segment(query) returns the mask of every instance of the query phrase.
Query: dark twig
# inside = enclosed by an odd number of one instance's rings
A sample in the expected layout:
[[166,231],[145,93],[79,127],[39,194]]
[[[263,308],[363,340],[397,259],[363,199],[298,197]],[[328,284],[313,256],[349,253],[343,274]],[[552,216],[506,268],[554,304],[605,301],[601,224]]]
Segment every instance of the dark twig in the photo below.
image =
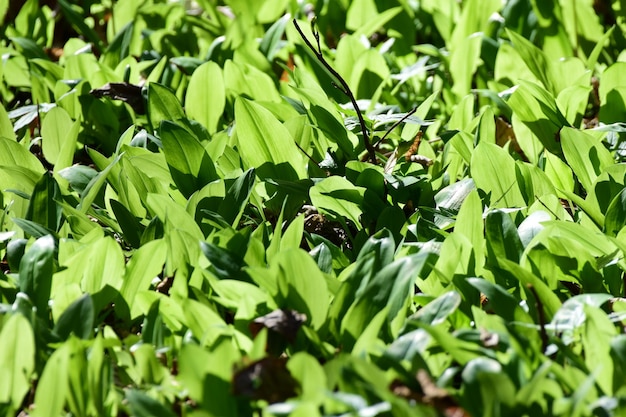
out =
[[356,100],[346,81],[325,59],[322,52],[319,33],[314,26],[314,19],[311,23],[311,30],[316,41],[317,49],[310,41],[303,32],[296,19],[293,19],[293,23],[297,30],[303,40],[319,61],[339,82],[342,86],[337,86],[350,100],[357,114],[361,128],[365,147],[369,155],[369,158],[373,164],[377,164],[376,152],[370,141],[366,125]]
[[298,143],[299,142],[294,141],[295,144],[299,149],[313,164],[318,165],[319,163],[314,160],[312,156],[307,153]]
[[549,341],[545,326],[546,324],[545,312],[544,311],[543,304],[536,290],[533,285],[529,284],[528,283],[527,287],[532,293],[535,299],[538,316],[539,323],[540,327],[540,335],[542,343],[542,352],[546,352]]
[[380,145],[395,128],[402,123],[417,111],[417,107],[415,107],[405,115],[399,120],[392,125],[385,133],[374,145],[374,149],[378,149]]

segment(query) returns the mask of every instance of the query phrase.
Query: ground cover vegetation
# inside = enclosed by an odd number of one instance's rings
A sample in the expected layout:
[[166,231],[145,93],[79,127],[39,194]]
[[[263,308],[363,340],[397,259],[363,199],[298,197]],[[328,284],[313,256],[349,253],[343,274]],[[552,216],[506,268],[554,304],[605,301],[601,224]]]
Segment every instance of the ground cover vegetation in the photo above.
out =
[[85,1],[1,1],[0,6],[0,208],[0,414],[27,416],[544,416],[626,415],[626,259],[626,135],[626,13],[624,1],[375,0]]

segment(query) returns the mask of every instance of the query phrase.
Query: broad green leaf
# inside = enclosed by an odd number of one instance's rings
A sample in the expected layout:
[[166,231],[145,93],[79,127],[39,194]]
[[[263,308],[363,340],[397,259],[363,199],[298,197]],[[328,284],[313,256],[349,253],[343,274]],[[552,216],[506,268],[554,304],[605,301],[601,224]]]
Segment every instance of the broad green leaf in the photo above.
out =
[[557,106],[555,98],[547,91],[541,87],[533,83],[521,80],[519,85],[509,99],[507,103],[520,120],[530,129],[541,142],[548,151],[556,155],[561,155],[561,148],[558,135],[562,127],[570,125]]
[[29,170],[31,172],[42,175],[45,170],[39,160],[22,145],[13,140],[4,137],[0,137],[0,166],[7,167],[18,167]]
[[[93,295],[109,287],[119,290],[123,283],[125,259],[121,247],[112,237],[98,237],[95,241],[83,245],[70,254],[59,255],[59,264],[65,268],[55,274],[54,287],[75,283],[80,285],[82,291]],[[94,297],[95,310],[104,307],[98,304],[102,301]]]
[[355,226],[360,227],[360,217],[362,213],[362,207],[365,189],[361,187],[357,187],[344,178],[336,176],[332,176],[319,182],[310,189],[310,196],[312,204],[323,213],[327,214],[340,221],[345,218],[353,222]]
[[14,410],[20,409],[23,400],[30,388],[30,382],[35,366],[35,340],[31,323],[21,314],[12,314],[6,319],[0,332],[0,375],[0,403],[9,403]]
[[58,231],[61,223],[62,209],[57,202],[61,197],[61,192],[56,181],[50,172],[45,172],[35,186],[29,204],[26,219],[34,222],[54,232]]
[[139,248],[141,241],[141,234],[145,228],[141,224],[137,218],[122,204],[116,200],[109,200],[111,207],[111,209],[123,233],[123,239],[135,248]]
[[185,108],[188,116],[204,125],[210,133],[216,132],[219,121],[224,111],[225,103],[225,90],[222,72],[221,68],[214,62],[207,62],[198,67],[193,73],[189,81],[188,90],[185,101]]
[[551,62],[545,53],[531,43],[531,42],[512,30],[507,30],[506,32],[514,45],[515,49],[520,55],[525,63],[532,72],[543,84],[546,89],[553,94],[557,94],[555,82],[553,78],[553,70]]
[[496,0],[490,0],[486,1],[476,0],[472,0],[462,3],[462,12],[460,18],[454,22],[451,39],[447,43],[448,47],[452,49],[461,47],[463,40],[476,33],[485,31],[492,18],[493,13],[497,12],[503,5]]
[[457,362],[463,366],[473,359],[484,356],[490,356],[485,349],[478,345],[456,337],[441,325],[433,326],[423,323],[419,323],[420,328],[425,329],[436,343],[431,344],[431,348],[442,349],[446,352]]
[[101,51],[103,50],[102,41],[96,31],[86,23],[84,18],[76,10],[73,6],[73,4],[65,0],[59,0],[59,5],[65,18],[72,26],[76,32],[91,42]]
[[487,143],[479,143],[473,153],[470,167],[472,176],[478,188],[490,196],[489,203],[490,207],[494,208],[499,207],[524,207],[526,204],[519,188],[515,174],[515,163],[512,157],[504,150],[495,144]]
[[129,404],[133,416],[140,417],[151,417],[156,416],[171,417],[175,417],[176,414],[169,408],[163,405],[162,403],[151,397],[142,391],[137,389],[128,389],[126,393],[125,397]]
[[68,114],[63,108],[55,107],[48,112],[43,120],[41,128],[43,155],[50,164],[56,165],[61,153],[61,149],[65,146],[65,142],[75,143],[77,137],[72,137],[72,130],[73,122]]
[[408,319],[411,320],[416,320],[426,324],[433,325],[433,326],[445,321],[449,315],[456,311],[461,303],[461,297],[456,291],[450,291],[445,293],[429,303]]
[[148,86],[148,113],[150,117],[150,122],[155,130],[160,125],[162,121],[167,120],[173,122],[185,118],[185,113],[180,103],[173,92],[167,87],[154,82],[151,82]]
[[255,168],[260,178],[270,178],[292,180],[305,177],[305,164],[302,155],[296,146],[293,139],[286,128],[266,109],[256,103],[239,97],[235,103],[236,130],[239,150],[246,166]]
[[81,201],[77,208],[83,213],[87,213],[99,193],[104,185],[110,172],[114,169],[116,165],[119,161],[123,154],[121,154],[114,159],[101,171],[94,177],[90,180],[81,196]]
[[163,144],[163,151],[173,179],[184,196],[188,197],[207,184],[219,178],[216,172],[213,162],[199,141],[183,127],[169,121],[163,121],[160,126],[161,136]]
[[[265,34],[261,40],[259,47],[260,51],[266,56],[269,61],[273,61],[273,60],[283,45],[283,41],[282,39],[285,32],[286,25],[289,23],[291,16],[286,14],[274,22],[270,28],[265,33]],[[271,3],[265,3],[266,5]]]
[[563,190],[569,192],[573,192],[575,184],[573,173],[571,169],[568,165],[555,155],[548,152],[545,156],[545,172],[552,183],[557,190]]
[[[282,101],[281,97],[276,88],[274,81],[269,75],[253,65],[246,63],[239,63],[227,60],[223,66],[224,81],[227,99],[235,102],[239,100],[243,97],[249,97],[255,100],[262,100],[268,102],[278,103]],[[260,52],[261,59],[266,60]],[[237,116],[237,111],[235,111],[235,119]]]
[[433,254],[425,250],[416,254],[402,258],[386,266],[376,273],[363,289],[358,292],[353,303],[346,313],[341,323],[342,341],[348,346],[352,345],[359,335],[367,326],[370,320],[383,308],[388,308],[387,320],[389,324],[405,308],[416,279],[422,272],[426,268],[432,267],[433,261]]
[[516,175],[520,189],[520,190],[526,201],[528,206],[531,206],[536,199],[546,195],[552,195],[556,194],[556,191],[547,175],[539,168],[533,165],[519,161],[516,161]]
[[[458,97],[462,97],[469,93],[472,85],[472,79],[480,60],[479,60],[483,35],[478,32],[470,35],[463,39],[459,39],[458,43],[452,50],[450,58],[450,72],[454,80],[452,90]],[[472,6],[465,6],[465,9],[470,9]],[[478,2],[482,4],[489,2]]]
[[155,352],[155,348],[152,344],[144,343],[135,350],[133,352],[135,360],[137,372],[141,382],[148,384],[162,384],[167,373],[164,367],[157,358],[157,352]]
[[71,304],[62,314],[55,324],[53,332],[62,339],[60,340],[65,340],[69,337],[71,333],[80,338],[85,340],[90,338],[94,329],[94,319],[95,317],[93,301],[89,294],[85,294]]
[[596,65],[597,61],[605,46],[606,41],[610,39],[613,32],[616,26],[611,26],[603,35],[598,41],[592,51],[589,55],[586,64],[588,69],[592,71],[595,70]]
[[626,85],[622,75],[626,69],[626,62],[615,62],[606,69],[601,75],[601,81],[598,92],[601,105],[599,115],[599,120],[604,123],[609,124],[624,121],[623,114],[626,109]]
[[484,223],[482,218],[483,210],[482,203],[477,191],[473,189],[464,200],[458,212],[454,228],[455,232],[460,234],[466,237],[472,245],[472,249],[475,255],[474,257],[478,265],[482,267],[484,256]]
[[534,296],[535,292],[540,299],[541,306],[544,310],[545,318],[550,321],[562,305],[559,299],[542,280],[531,272],[518,265],[518,264],[507,259],[497,259],[499,267],[507,271],[521,283],[527,294],[527,297],[534,306],[538,303]]
[[499,412],[504,404],[509,407],[513,407],[515,403],[516,388],[513,382],[507,373],[503,371],[502,365],[497,361],[493,359],[483,357],[479,357],[468,362],[462,372],[466,396],[473,412],[485,413],[489,416]]
[[138,291],[149,289],[152,280],[162,271],[166,256],[166,246],[164,240],[158,239],[147,243],[137,250],[130,259],[125,269],[124,280],[120,292],[123,298],[128,301],[131,308],[134,300],[134,296]]
[[345,271],[346,276],[342,280],[342,282],[332,302],[329,313],[329,317],[333,331],[338,333],[339,329],[339,324],[354,301],[356,297],[361,296],[367,285],[373,277],[375,273],[393,261],[395,250],[395,242],[392,233],[386,229],[382,229],[368,239],[359,253],[357,260],[350,268]]
[[211,415],[239,415],[237,402],[232,394],[231,381],[235,361],[239,360],[239,355],[230,338],[222,338],[215,347],[207,351],[196,345],[187,343],[182,346],[179,355],[179,374],[177,378],[189,393],[189,397],[196,402]]
[[325,278],[311,257],[301,249],[289,249],[278,253],[272,260],[272,270],[278,271],[278,287],[283,303],[276,302],[282,308],[290,308],[307,315],[309,324],[315,329],[319,329],[325,322],[330,301],[330,296]]
[[28,295],[37,309],[37,312],[40,317],[48,317],[48,302],[51,293],[52,279],[54,271],[55,241],[53,237],[49,235],[37,239],[21,259],[20,266],[19,280],[20,284],[20,291]]
[[69,343],[65,343],[55,350],[47,361],[38,382],[34,400],[35,408],[32,414],[35,417],[43,417],[56,416],[60,415],[65,405],[68,388],[68,371],[70,348]]
[[605,232],[611,236],[616,236],[626,225],[626,187],[614,198],[608,208],[605,218],[604,228]]
[[517,302],[515,297],[502,287],[498,285],[481,278],[468,278],[469,284],[475,287],[488,298],[488,307],[505,320],[509,322],[516,321],[521,322],[532,323],[532,319],[528,314]]
[[235,180],[228,189],[224,198],[220,204],[217,212],[229,223],[234,226],[239,222],[248,201],[254,185],[256,173],[254,169],[250,168]]
[[614,387],[613,381],[614,363],[610,355],[611,346],[611,341],[617,332],[615,327],[605,312],[599,308],[589,305],[585,305],[584,310],[586,318],[582,335],[582,342],[585,354],[585,362],[589,370],[595,377],[597,383],[606,395],[614,395],[614,389],[620,387],[621,385]]
[[299,382],[302,389],[302,393],[301,397],[303,401],[309,401],[316,404],[320,404],[324,400],[327,387],[326,381],[327,381],[325,372],[316,358],[305,352],[298,352],[289,359],[287,366],[292,376]]
[[589,191],[600,173],[608,167],[614,164],[613,158],[608,150],[591,136],[579,130],[565,127],[561,132],[561,139],[564,155],[569,165],[576,175],[582,186]]
[[579,126],[585,112],[590,91],[592,87],[576,85],[575,86],[571,86],[564,89],[558,94],[557,101],[558,107],[563,110],[563,115],[572,126]]
[[4,107],[5,106],[0,106],[0,137],[11,140],[16,141],[16,136],[13,130],[13,126]]
[[204,237],[201,230],[193,217],[186,212],[184,208],[175,202],[171,198],[162,195],[149,193],[146,201],[149,211],[159,218],[164,224],[170,219],[170,226],[174,229],[178,229],[187,233],[195,239],[202,240]]

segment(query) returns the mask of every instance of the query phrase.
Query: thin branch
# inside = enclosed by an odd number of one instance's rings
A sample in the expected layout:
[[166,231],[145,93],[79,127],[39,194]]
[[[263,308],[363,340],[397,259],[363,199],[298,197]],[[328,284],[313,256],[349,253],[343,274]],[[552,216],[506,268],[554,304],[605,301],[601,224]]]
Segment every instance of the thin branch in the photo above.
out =
[[294,141],[295,144],[299,149],[311,162],[317,166],[319,163],[314,160],[312,156],[307,153],[298,143],[297,141]]
[[417,107],[415,107],[405,115],[399,120],[392,125],[385,133],[382,138],[379,139],[374,145],[374,149],[378,149],[380,145],[395,128],[402,123],[417,111]]
[[353,93],[345,80],[325,59],[322,52],[319,33],[314,26],[314,19],[311,23],[311,30],[315,39],[317,44],[317,49],[310,41],[303,32],[296,19],[293,19],[293,23],[301,37],[310,50],[312,51],[318,60],[339,82],[341,86],[340,90],[349,98],[357,114],[361,128],[365,147],[369,155],[369,158],[373,164],[377,164],[377,160],[375,150],[370,141],[366,125]]

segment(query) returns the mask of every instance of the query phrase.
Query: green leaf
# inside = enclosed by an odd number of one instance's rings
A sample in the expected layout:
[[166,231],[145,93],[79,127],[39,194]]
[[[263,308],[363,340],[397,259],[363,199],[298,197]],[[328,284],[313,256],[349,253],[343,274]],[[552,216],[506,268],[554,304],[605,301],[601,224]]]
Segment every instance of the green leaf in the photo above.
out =
[[416,320],[429,325],[436,325],[446,320],[449,315],[456,311],[461,303],[461,297],[456,291],[450,291],[445,293],[429,303],[408,319],[411,320]]
[[604,231],[611,236],[617,236],[620,231],[626,226],[626,187],[611,201],[605,216]]
[[186,112],[190,118],[199,122],[205,126],[210,133],[216,133],[218,124],[225,107],[225,90],[222,69],[214,62],[208,62],[199,66],[193,73],[190,79],[185,102]]
[[217,212],[232,226],[236,226],[239,221],[248,202],[255,182],[255,172],[254,168],[250,168],[235,180],[228,189],[224,198],[220,204]]
[[478,188],[490,196],[489,202],[489,206],[493,208],[502,207],[522,207],[527,206],[520,191],[515,173],[515,163],[512,157],[504,150],[495,144],[482,142],[478,144],[473,153],[470,167],[472,176]]
[[507,271],[521,283],[527,294],[527,297],[533,305],[535,304],[534,293],[530,288],[532,287],[540,299],[542,307],[547,320],[551,320],[562,305],[559,299],[542,280],[531,272],[518,265],[518,264],[507,259],[498,259],[498,264],[500,268]]
[[487,246],[488,259],[491,264],[496,264],[501,259],[507,259],[518,263],[524,248],[519,237],[516,227],[511,219],[510,215],[500,210],[495,210],[488,213],[485,220],[485,231]]
[[373,318],[382,308],[388,308],[387,319],[388,324],[405,308],[416,279],[424,269],[433,266],[433,254],[425,250],[416,254],[402,258],[386,266],[374,275],[370,281],[358,292],[354,301],[346,313],[341,323],[342,341],[346,346],[351,346]]
[[316,404],[320,404],[326,397],[326,383],[327,379],[323,368],[315,357],[305,352],[298,352],[289,359],[287,366],[291,374],[300,384],[302,391],[301,397],[303,401],[309,401]]
[[173,179],[183,195],[187,197],[207,184],[219,178],[216,172],[213,162],[198,139],[182,127],[169,121],[163,121],[160,126],[160,131],[163,144],[163,151]]
[[[17,166],[28,170],[39,175],[43,174],[45,170],[35,155],[31,153],[23,146],[14,140],[9,139],[4,137],[0,137],[0,166],[12,167]],[[5,186],[2,187],[4,190]]]
[[36,240],[22,258],[20,264],[19,280],[20,286],[20,291],[28,295],[37,309],[38,316],[48,318],[48,302],[50,298],[52,282],[52,278],[54,271],[55,241],[52,236],[48,235]]
[[179,101],[171,90],[165,86],[152,82],[148,86],[148,111],[150,122],[154,129],[160,126],[161,122],[165,120],[173,122],[185,118],[185,114]]
[[561,132],[561,140],[563,148],[563,153],[569,165],[585,190],[590,191],[594,182],[603,170],[615,163],[610,153],[603,145],[588,134],[579,130],[565,127]]
[[93,333],[94,327],[94,320],[95,316],[93,300],[89,294],[85,294],[70,305],[62,314],[55,324],[53,332],[62,340],[66,340],[72,333],[76,336],[82,339],[89,339]]
[[278,271],[278,285],[280,297],[284,303],[276,302],[282,308],[289,308],[307,315],[309,324],[315,329],[319,329],[325,322],[330,301],[330,296],[325,278],[309,254],[300,249],[290,249],[279,252],[272,260],[272,270]]
[[51,172],[45,172],[35,186],[29,204],[26,219],[34,222],[52,231],[58,231],[61,223],[62,207],[56,201],[61,198],[61,193],[58,185]]
[[43,417],[56,416],[60,415],[65,405],[68,388],[68,371],[70,347],[69,343],[65,343],[54,351],[46,363],[41,376],[38,382],[34,400],[35,404],[35,408],[32,415],[35,417]]
[[0,137],[11,140],[16,141],[16,136],[13,130],[13,126],[5,109],[4,106],[0,106]]
[[242,98],[238,98],[235,103],[235,110],[236,130],[238,142],[238,147],[245,165],[256,168],[257,174],[261,179],[268,178],[294,180],[305,177],[305,166],[302,154],[300,153],[286,127],[281,124],[272,113],[255,102]]
[[126,393],[125,397],[129,404],[133,416],[140,417],[151,417],[156,416],[171,417],[175,417],[176,415],[171,409],[166,407],[160,402],[137,389],[128,389]]
[[65,0],[59,0],[58,4],[61,8],[63,15],[79,34],[86,38],[92,43],[101,51],[103,50],[101,39],[95,31],[85,22],[85,18],[76,11],[73,4],[69,3]]
[[[56,165],[62,150],[66,142],[76,144],[76,135],[72,135],[72,130],[73,122],[68,113],[62,107],[55,107],[48,112],[43,120],[41,128],[43,154],[46,160],[51,164]],[[68,165],[59,167],[63,168]]]
[[[402,11],[402,7],[393,7],[378,13],[373,14],[371,19],[362,22],[352,29],[356,29],[353,35],[358,38],[362,36],[369,36],[378,29],[385,26],[385,24],[391,20]],[[360,6],[358,1],[353,3],[350,9],[359,10]]]
[[312,204],[323,213],[327,214],[340,221],[345,218],[353,222],[355,226],[360,227],[360,217],[362,213],[362,207],[365,190],[363,187],[357,187],[344,178],[336,176],[332,176],[319,182],[310,189],[310,196]]
[[111,209],[123,233],[124,238],[133,248],[139,248],[141,241],[141,234],[145,228],[140,222],[123,204],[116,200],[109,200],[111,207]]
[[520,81],[520,85],[516,89],[507,102],[515,114],[535,135],[541,142],[548,151],[556,155],[561,155],[561,148],[558,135],[562,127],[570,125],[562,114],[557,105],[555,98],[551,94],[541,87],[531,82],[524,81]]
[[513,43],[516,51],[518,52],[528,67],[532,72],[543,84],[545,88],[553,94],[557,94],[559,92],[555,90],[556,86],[553,80],[553,68],[548,58],[545,53],[531,43],[531,42],[512,30],[507,29],[506,32]]
[[139,291],[149,289],[152,281],[162,270],[167,255],[166,251],[167,247],[165,243],[161,238],[147,243],[133,253],[133,255],[126,266],[125,270],[123,283],[120,292],[121,296],[128,302],[131,309],[135,301],[135,296]]
[[502,404],[511,407],[515,405],[515,400],[516,388],[511,379],[503,369],[502,365],[493,359],[481,357],[473,359],[467,363],[462,373],[465,389],[465,394],[473,412],[483,412],[489,414],[498,413],[502,408]]
[[282,39],[285,32],[286,25],[290,22],[291,16],[290,14],[286,14],[277,20],[272,25],[265,33],[259,45],[259,49],[267,58],[271,63],[283,45]]
[[89,181],[81,197],[81,201],[77,208],[83,213],[87,213],[99,193],[104,185],[110,172],[115,168],[115,166],[119,161],[123,154],[120,154],[112,161],[105,168]]
[[606,395],[614,395],[614,389],[619,388],[620,385],[614,387],[613,383],[614,363],[610,355],[611,341],[616,334],[616,328],[604,311],[599,308],[589,305],[585,305],[584,310],[586,317],[584,328],[582,335],[582,342],[585,353],[585,362],[589,370],[595,377],[597,383]]
[[20,409],[23,400],[30,388],[30,380],[35,367],[35,341],[32,327],[29,321],[21,314],[12,314],[6,319],[0,332],[0,375],[0,403],[10,403],[14,410]]

